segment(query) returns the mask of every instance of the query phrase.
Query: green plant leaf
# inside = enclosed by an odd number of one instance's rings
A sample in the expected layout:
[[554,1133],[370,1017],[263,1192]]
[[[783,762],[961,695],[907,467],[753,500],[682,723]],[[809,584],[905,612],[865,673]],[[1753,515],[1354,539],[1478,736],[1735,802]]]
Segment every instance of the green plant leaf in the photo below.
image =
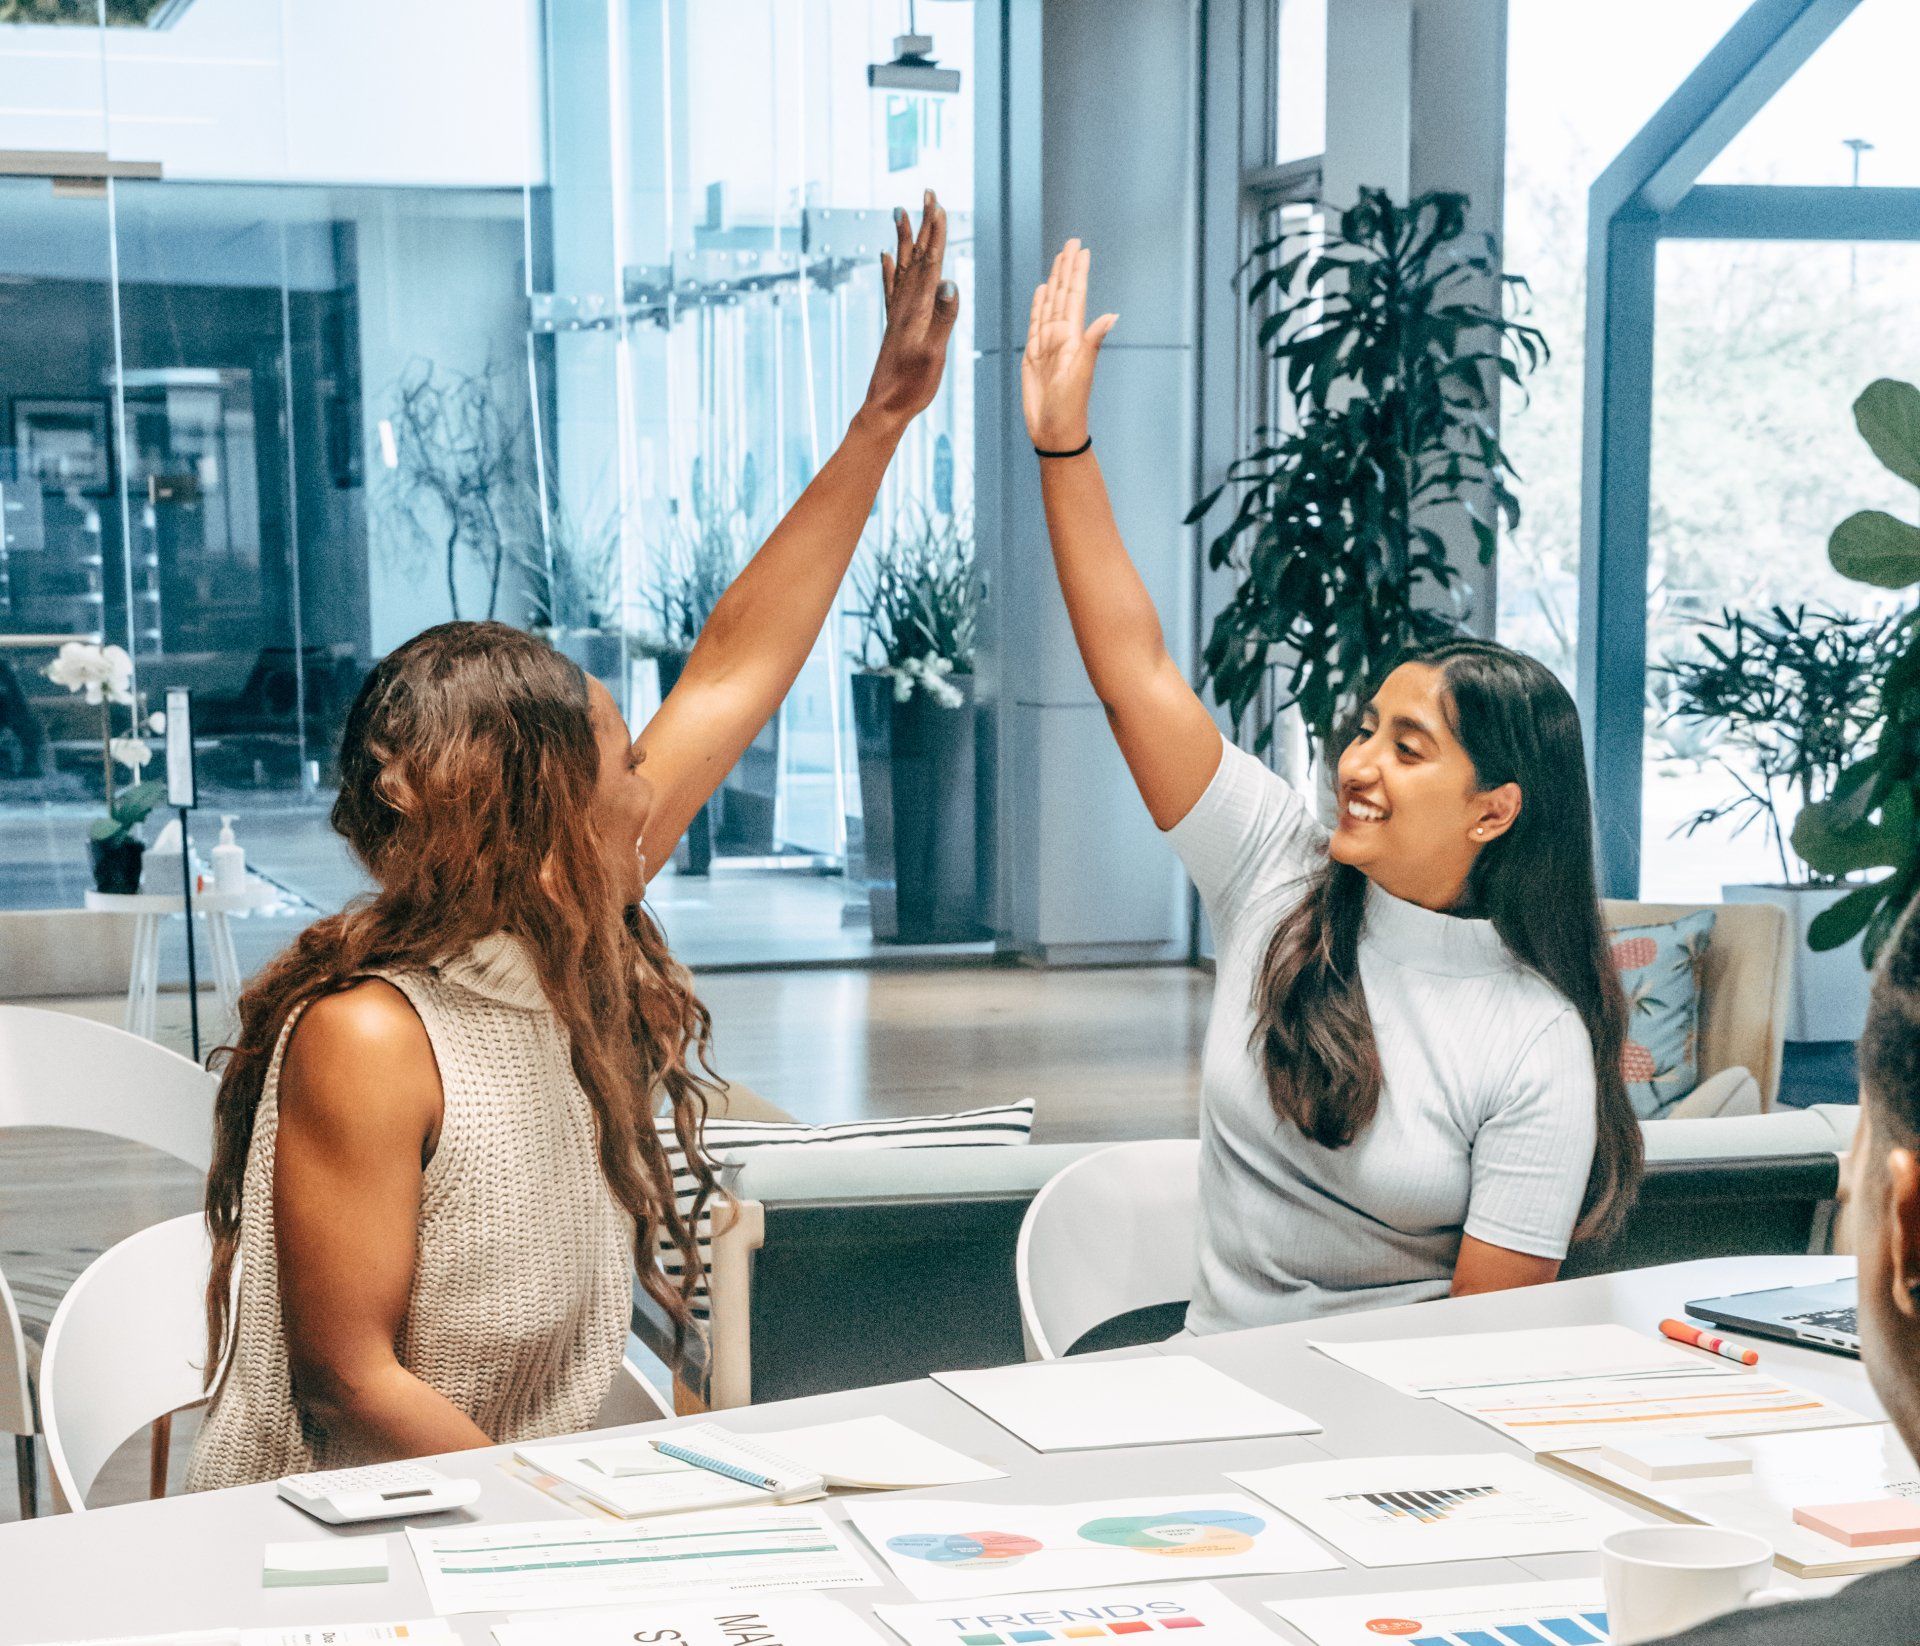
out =
[[1886,468],[1910,484],[1920,487],[1920,389],[1911,383],[1884,378],[1871,383],[1856,400],[1853,407],[1856,425],[1871,450]]
[[1816,952],[1825,952],[1842,947],[1864,930],[1886,893],[1882,882],[1859,887],[1815,917],[1808,927],[1807,945]]
[[119,839],[130,833],[130,828],[110,817],[103,817],[94,820],[89,831],[90,838],[95,841],[104,842]]
[[1834,529],[1829,542],[1829,558],[1835,569],[1852,580],[1887,589],[1903,589],[1920,581],[1920,528],[1877,510],[1862,510],[1846,518]]
[[1883,804],[1880,823],[1848,822],[1846,803],[1821,802],[1805,807],[1796,820],[1791,836],[1791,847],[1816,874],[1835,879],[1871,868],[1900,865],[1912,847],[1913,803],[1911,791],[1903,787],[1892,790]]

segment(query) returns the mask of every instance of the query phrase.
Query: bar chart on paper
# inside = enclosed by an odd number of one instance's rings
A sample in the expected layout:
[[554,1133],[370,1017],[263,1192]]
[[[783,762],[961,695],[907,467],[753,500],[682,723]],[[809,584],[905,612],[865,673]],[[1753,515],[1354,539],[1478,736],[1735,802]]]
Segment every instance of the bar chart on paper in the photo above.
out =
[[1611,1639],[1602,1591],[1598,1581],[1589,1579],[1459,1588],[1395,1594],[1268,1602],[1268,1607],[1319,1646],[1378,1646],[1389,1640],[1400,1646],[1605,1646]]
[[1602,1536],[1632,1521],[1589,1492],[1563,1490],[1565,1483],[1530,1462],[1502,1453],[1404,1458],[1345,1459],[1229,1474],[1228,1478],[1274,1504],[1301,1525],[1365,1566],[1394,1566],[1596,1549]]

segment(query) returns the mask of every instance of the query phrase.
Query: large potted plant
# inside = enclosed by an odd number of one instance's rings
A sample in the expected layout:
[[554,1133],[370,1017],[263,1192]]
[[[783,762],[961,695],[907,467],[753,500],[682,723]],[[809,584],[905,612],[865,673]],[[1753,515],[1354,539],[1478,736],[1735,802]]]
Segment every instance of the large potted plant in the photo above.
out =
[[[1808,936],[1815,950],[1839,949],[1859,936],[1863,961],[1869,968],[1904,910],[1920,890],[1920,608],[1911,607],[1897,619],[1877,667],[1878,709],[1858,757],[1844,770],[1829,797],[1804,809],[1793,830],[1794,849],[1817,871],[1836,876],[1884,871],[1855,888],[1815,921]],[[1841,522],[1829,539],[1829,561],[1845,576],[1877,588],[1904,591],[1920,586],[1920,526],[1880,510],[1861,510]],[[1854,403],[1855,424],[1874,455],[1899,479],[1920,488],[1920,387],[1884,378],[1870,385]]]
[[[139,891],[145,845],[137,830],[167,791],[163,782],[139,780],[139,773],[151,758],[132,687],[133,673],[130,655],[120,646],[68,641],[44,672],[53,682],[81,695],[100,710],[101,768],[106,814],[92,823],[88,837],[95,889],[104,893],[130,893]],[[116,736],[113,723],[115,707],[128,708],[131,722],[126,733]],[[123,788],[116,785],[115,766],[125,767],[135,780]]]
[[[1230,489],[1239,497],[1234,516],[1209,545],[1209,565],[1238,572],[1240,586],[1215,621],[1204,654],[1205,677],[1241,732],[1255,715],[1255,749],[1268,747],[1280,710],[1296,705],[1320,748],[1354,709],[1367,682],[1408,645],[1459,633],[1467,617],[1449,540],[1472,540],[1482,564],[1493,558],[1497,514],[1516,524],[1520,510],[1492,418],[1499,379],[1520,380],[1549,355],[1540,331],[1475,298],[1475,288],[1498,278],[1502,291],[1524,292],[1520,278],[1500,275],[1491,241],[1466,230],[1466,197],[1434,192],[1398,206],[1384,192],[1367,190],[1326,231],[1286,231],[1254,248],[1249,301],[1261,316],[1257,337],[1294,403],[1294,426],[1256,430],[1256,443],[1187,516],[1194,524]],[[1265,691],[1276,668],[1283,676],[1277,695]]]
[[979,760],[982,751],[973,667],[979,603],[971,525],[965,518],[921,509],[910,511],[877,549],[858,586],[863,613],[863,662],[852,682],[863,820],[865,873],[874,939],[919,944],[970,941],[987,936],[978,842]]
[[1670,657],[1655,671],[1669,686],[1670,718],[1691,729],[1731,784],[1726,798],[1702,808],[1682,826],[1687,834],[1732,819],[1734,836],[1759,825],[1781,868],[1780,880],[1722,887],[1728,903],[1773,902],[1787,910],[1799,950],[1786,1038],[1798,1041],[1855,1039],[1864,1025],[1868,983],[1855,940],[1845,947],[1816,953],[1806,941],[1815,921],[1854,889],[1844,875],[1824,874],[1789,850],[1789,805],[1797,812],[1832,795],[1872,724],[1877,707],[1875,661],[1893,629],[1892,620],[1863,620],[1830,612],[1776,607],[1761,615],[1726,611],[1699,631],[1696,653]]

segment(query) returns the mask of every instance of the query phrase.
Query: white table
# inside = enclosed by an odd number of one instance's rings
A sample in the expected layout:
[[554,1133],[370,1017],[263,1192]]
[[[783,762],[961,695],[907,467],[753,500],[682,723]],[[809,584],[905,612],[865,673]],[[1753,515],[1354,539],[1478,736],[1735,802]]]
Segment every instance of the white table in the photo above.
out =
[[[1128,1351],[1193,1353],[1317,1418],[1326,1428],[1317,1436],[1084,1453],[1038,1454],[930,1380],[743,1409],[723,1417],[741,1430],[764,1430],[883,1412],[1009,1472],[1009,1478],[918,1495],[1004,1501],[1055,1502],[1192,1490],[1232,1490],[1222,1472],[1342,1456],[1520,1449],[1439,1402],[1403,1396],[1310,1349],[1308,1337],[1358,1339],[1617,1321],[1645,1330],[1692,1299],[1728,1291],[1832,1279],[1852,1272],[1851,1259],[1795,1257],[1704,1261]],[[405,1542],[390,1525],[342,1533],[310,1520],[265,1485],[0,1526],[0,1645],[212,1627],[393,1620],[426,1615],[425,1592]],[[1360,1593],[1595,1574],[1598,1556],[1589,1554],[1224,1580],[1219,1586],[1273,1629],[1276,1642],[1297,1640],[1260,1602],[1288,1595]],[[384,1584],[267,1591],[260,1583],[265,1541],[386,1535],[391,1576]],[[436,1460],[448,1474],[479,1477],[484,1491],[475,1509],[425,1524],[555,1519],[566,1514],[552,1499],[501,1472],[499,1449]],[[1883,1415],[1858,1361],[1780,1344],[1763,1349],[1761,1367],[1878,1417]],[[876,1587],[834,1592],[854,1610],[911,1599],[875,1557]],[[482,1646],[496,1617],[476,1613],[454,1620],[465,1641]]]
[[[160,934],[166,918],[184,913],[183,894],[154,892],[106,893],[90,890],[85,893],[85,907],[91,911],[135,915],[135,927],[124,1023],[128,1031],[152,1040],[156,1030]],[[218,997],[231,1022],[237,1022],[242,981],[228,916],[270,907],[279,897],[278,889],[254,877],[241,893],[195,892],[193,910],[205,918],[212,973]]]

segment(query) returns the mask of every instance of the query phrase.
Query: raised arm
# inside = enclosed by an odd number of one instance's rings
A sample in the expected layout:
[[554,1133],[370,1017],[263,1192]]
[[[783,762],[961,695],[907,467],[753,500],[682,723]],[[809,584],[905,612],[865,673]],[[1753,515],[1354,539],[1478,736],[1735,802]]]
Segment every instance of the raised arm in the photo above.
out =
[[[1042,493],[1055,565],[1080,654],[1138,788],[1156,824],[1165,830],[1181,820],[1205,791],[1221,759],[1221,735],[1170,653],[1154,606],[1119,534],[1097,458],[1090,449],[1078,456],[1040,457]],[[1023,403],[1030,440],[1042,452],[1074,452],[1089,439],[1088,408],[1096,356],[1118,317],[1109,313],[1086,325],[1086,296],[1091,253],[1070,239],[1034,296],[1021,370]]]
[[896,211],[897,255],[881,257],[887,324],[866,398],[838,448],[717,603],[676,685],[638,740],[656,799],[641,842],[649,873],[665,863],[688,824],[784,698],[811,651],[858,544],[885,472],[905,428],[937,393],[959,304],[956,288],[942,277],[947,219],[930,191],[917,236],[905,211]]

